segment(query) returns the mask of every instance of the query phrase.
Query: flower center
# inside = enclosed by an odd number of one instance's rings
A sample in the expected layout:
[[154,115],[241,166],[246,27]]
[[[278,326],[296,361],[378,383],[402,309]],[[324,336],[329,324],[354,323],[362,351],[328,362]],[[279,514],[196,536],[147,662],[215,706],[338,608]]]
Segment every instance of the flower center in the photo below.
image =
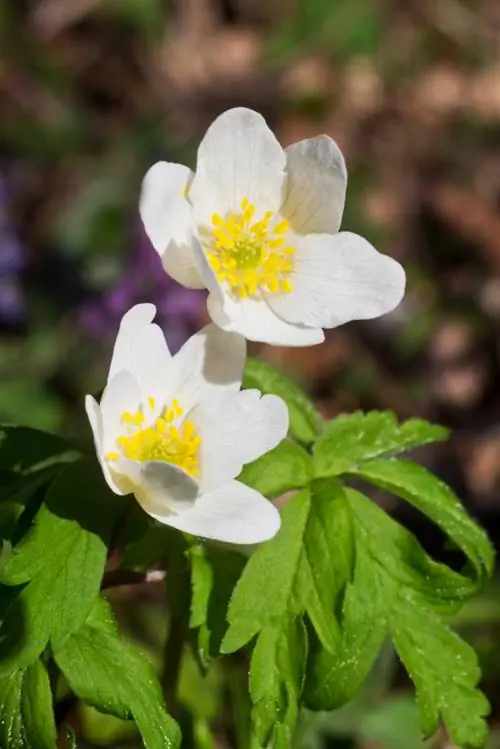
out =
[[213,215],[211,236],[206,248],[210,264],[219,281],[227,283],[235,295],[241,298],[254,295],[261,290],[273,293],[289,293],[293,288],[289,275],[293,268],[294,247],[287,246],[285,236],[289,229],[289,222],[283,219],[272,226],[273,212],[267,212],[261,220],[253,221],[255,208],[246,197],[241,204],[241,213],[228,215],[224,218],[217,214]]
[[[136,413],[125,412],[120,416],[126,433],[118,437],[116,442],[120,452],[111,452],[106,455],[107,460],[117,461],[121,453],[125,458],[141,462],[155,460],[174,464],[192,476],[198,475],[198,449],[202,439],[197,434],[194,424],[188,420],[178,423],[184,411],[177,399],[173,399],[171,407],[163,409],[160,417],[155,420],[153,424],[147,427],[143,426],[146,419],[142,407],[138,409]],[[147,401],[152,412],[155,406],[155,400],[150,396]]]

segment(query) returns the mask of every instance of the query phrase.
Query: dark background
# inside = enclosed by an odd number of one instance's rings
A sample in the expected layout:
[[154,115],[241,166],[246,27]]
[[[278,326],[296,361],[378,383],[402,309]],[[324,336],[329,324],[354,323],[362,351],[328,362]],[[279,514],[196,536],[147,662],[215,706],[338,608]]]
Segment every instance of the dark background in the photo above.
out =
[[[309,390],[327,416],[354,409],[390,408],[402,417],[421,416],[453,427],[451,442],[417,456],[451,484],[496,540],[500,535],[500,4],[495,0],[157,0],[0,0],[0,418],[64,433],[81,441],[90,439],[82,407],[84,394],[101,389],[120,315],[137,301],[153,300],[173,349],[206,320],[203,293],[185,291],[164,275],[141,229],[136,207],[141,178],[154,160],[165,159],[194,164],[197,143],[214,117],[225,109],[240,104],[262,111],[284,145],[325,131],[336,139],[346,154],[350,179],[343,227],[361,233],[406,266],[409,292],[395,313],[373,322],[350,324],[330,333],[324,346],[306,350],[252,347],[254,352],[290,373]],[[408,690],[388,650],[369,696],[343,715],[317,717],[299,747],[338,746],[320,736],[340,732],[357,746],[408,749],[421,746]],[[458,623],[482,656],[486,690],[495,707],[500,679],[500,606],[496,585],[461,614]],[[221,711],[222,677],[215,671],[207,689],[188,658],[182,687],[186,702],[209,724]],[[87,709],[80,717],[90,742],[116,739],[115,723]],[[443,543],[416,517],[398,506],[394,509],[436,554]],[[142,640],[159,638],[161,610],[153,605],[141,607]],[[228,746],[222,728],[216,747]]]

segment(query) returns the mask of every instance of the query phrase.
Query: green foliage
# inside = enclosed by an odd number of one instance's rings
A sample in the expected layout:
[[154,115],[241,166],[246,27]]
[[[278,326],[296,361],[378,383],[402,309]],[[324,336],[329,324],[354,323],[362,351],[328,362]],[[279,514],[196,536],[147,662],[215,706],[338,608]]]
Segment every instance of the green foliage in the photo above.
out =
[[288,378],[277,371],[269,365],[256,359],[248,358],[246,363],[243,384],[243,388],[256,388],[265,393],[272,393],[280,396],[288,406],[290,421],[290,433],[298,441],[306,445],[311,444],[318,436],[322,428],[322,420],[313,404],[303,391]]
[[493,570],[494,560],[493,551],[486,534],[470,517],[452,490],[423,467],[409,461],[397,460],[378,460],[366,464],[351,472],[371,483],[395,494],[408,501],[432,519],[466,555],[473,567],[477,580],[477,588]]
[[51,486],[32,528],[8,556],[0,573],[0,583],[4,586],[16,586],[17,592],[6,612],[0,631],[0,675],[8,675],[16,669],[30,665],[40,654],[50,641],[54,644],[60,643],[83,623],[88,616],[100,587],[111,533],[116,521],[118,505],[104,483],[99,467],[93,462],[82,460],[65,467]]
[[340,416],[328,424],[314,446],[314,459],[317,477],[336,476],[356,469],[359,465],[376,458],[386,457],[430,443],[443,440],[448,436],[448,430],[419,419],[411,419],[399,425],[393,413],[374,411],[368,413],[356,412],[352,414]]
[[227,549],[197,545],[190,549],[192,595],[189,627],[197,630],[197,653],[202,666],[208,666],[211,659],[219,655],[221,643],[227,630],[226,613],[232,593],[246,561],[242,555]]
[[[325,423],[299,388],[264,364],[249,361],[244,385],[282,396],[288,404],[291,419],[290,438],[245,468],[238,478],[271,499],[295,491],[284,500],[280,533],[249,553],[186,536],[147,517],[132,497],[116,497],[106,486],[97,461],[78,457],[65,442],[32,430],[5,428],[0,446],[1,536],[6,539],[0,560],[0,736],[7,749],[56,749],[51,687],[44,663],[55,686],[59,668],[73,693],[90,707],[124,721],[134,720],[146,748],[179,747],[180,733],[164,702],[177,711],[185,638],[192,646],[189,663],[205,674],[219,656],[250,650],[249,682],[235,708],[238,742],[244,749],[271,746],[286,749],[294,745],[304,706],[315,712],[336,710],[356,699],[389,638],[415,685],[423,735],[431,736],[443,720],[453,743],[481,748],[486,738],[487,700],[477,687],[480,674],[475,652],[448,627],[442,617],[455,611],[483,586],[493,571],[494,557],[488,538],[466,512],[453,492],[430,472],[398,454],[446,438],[447,430],[415,419],[399,424],[390,412],[356,413]],[[168,630],[165,696],[151,664],[119,634],[108,604],[98,597],[108,556],[117,543],[121,546],[121,565],[134,577],[159,565],[167,571]],[[374,501],[348,486],[353,479],[397,495],[431,519],[463,555],[460,568],[454,569],[430,557],[413,534],[386,514]],[[193,718],[174,712],[181,722],[185,740],[203,748],[213,746],[209,723],[213,716],[193,709],[193,700],[181,701]],[[232,675],[237,661],[244,667],[246,654],[223,660]],[[223,695],[225,665],[217,690]]]
[[291,490],[303,488],[313,479],[314,469],[310,455],[296,443],[289,440],[284,440],[275,448],[252,463],[245,465],[239,477],[239,480],[255,489],[269,498],[273,498]]
[[[426,470],[410,462],[393,459],[394,454],[446,437],[446,430],[416,419],[399,425],[391,413],[344,416],[325,426],[312,449],[317,475],[331,477],[316,479],[289,501],[282,512],[282,526],[279,534],[252,555],[235,589],[228,611],[229,628],[222,644],[223,652],[234,652],[257,637],[251,661],[250,680],[254,728],[263,746],[268,740],[289,742],[297,716],[297,705],[303,703],[315,710],[333,710],[353,699],[372,668],[385,638],[389,635],[416,686],[423,733],[430,735],[443,718],[454,742],[481,747],[486,735],[484,717],[489,710],[484,696],[476,688],[479,676],[476,658],[471,648],[443,624],[439,614],[453,610],[476,591],[493,570],[493,554],[487,537],[464,510],[450,489]],[[413,535],[385,514],[374,502],[338,482],[355,476],[407,499],[428,515],[464,553],[468,562],[460,573],[430,558]],[[290,656],[310,652],[307,660]]]
[[[463,592],[462,578],[448,568],[429,559],[413,535],[390,518],[370,500],[354,490],[346,489],[345,502],[351,514],[356,556],[355,577],[345,590],[340,621],[342,634],[341,646],[334,656],[319,648],[313,660],[306,695],[306,702],[315,709],[332,709],[352,698],[377,655],[382,640],[388,630],[400,656],[417,688],[422,728],[425,735],[430,735],[437,729],[440,717],[444,720],[453,740],[460,745],[482,746],[486,736],[486,727],[483,718],[489,710],[485,698],[476,688],[479,677],[476,657],[470,647],[447,628],[436,612],[451,600],[461,599]],[[359,679],[358,669],[345,669],[345,663],[358,663],[362,673]]]
[[122,719],[133,719],[141,733],[146,749],[157,749],[161,747],[172,749],[179,746],[180,738],[177,724],[166,712],[160,685],[151,664],[138,652],[120,637],[108,606],[102,599],[97,599],[86,623],[57,648],[54,653],[56,661],[74,692],[86,702],[103,712],[108,712]]
[[52,696],[48,676],[44,665],[39,661],[35,661],[29,667],[15,671],[7,677],[0,678],[0,745],[9,749],[56,749],[56,729],[54,721],[52,705]]

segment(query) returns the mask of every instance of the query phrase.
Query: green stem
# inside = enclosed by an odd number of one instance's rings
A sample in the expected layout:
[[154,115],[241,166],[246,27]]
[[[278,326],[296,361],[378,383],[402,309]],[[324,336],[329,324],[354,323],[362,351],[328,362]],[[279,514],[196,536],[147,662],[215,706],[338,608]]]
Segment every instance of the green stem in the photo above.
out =
[[177,693],[184,646],[189,627],[190,601],[190,586],[189,567],[186,557],[182,554],[170,557],[167,563],[166,596],[169,615],[169,630],[165,643],[161,681],[167,708],[174,717],[178,716],[180,709]]

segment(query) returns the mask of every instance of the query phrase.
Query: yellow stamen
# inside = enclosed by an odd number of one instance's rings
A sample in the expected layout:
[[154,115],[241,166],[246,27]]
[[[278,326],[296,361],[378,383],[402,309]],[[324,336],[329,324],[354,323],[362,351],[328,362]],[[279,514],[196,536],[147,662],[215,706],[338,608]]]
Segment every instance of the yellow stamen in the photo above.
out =
[[[197,434],[195,425],[190,421],[178,422],[184,411],[177,398],[173,400],[169,408],[164,408],[160,417],[150,426],[144,427],[146,419],[141,407],[135,414],[124,412],[121,416],[122,422],[127,428],[127,433],[118,437],[116,441],[119,452],[112,451],[105,454],[108,461],[117,461],[120,456],[141,462],[153,460],[162,461],[176,465],[192,476],[197,475],[199,471],[198,464],[198,449],[201,443],[201,439]],[[151,395],[146,401],[153,410],[155,402]]]
[[[286,242],[285,236],[290,228],[288,221],[282,219],[273,226],[273,213],[268,211],[258,221],[254,221],[255,206],[247,198],[241,201],[241,213],[228,215],[224,218],[217,214],[212,215],[212,231],[206,239],[206,248],[211,267],[219,281],[227,283],[234,295],[239,298],[259,295],[262,291],[272,293],[289,293],[293,288],[289,275],[293,268],[293,257],[296,251],[294,247],[284,246]],[[171,406],[175,413],[174,402]]]

